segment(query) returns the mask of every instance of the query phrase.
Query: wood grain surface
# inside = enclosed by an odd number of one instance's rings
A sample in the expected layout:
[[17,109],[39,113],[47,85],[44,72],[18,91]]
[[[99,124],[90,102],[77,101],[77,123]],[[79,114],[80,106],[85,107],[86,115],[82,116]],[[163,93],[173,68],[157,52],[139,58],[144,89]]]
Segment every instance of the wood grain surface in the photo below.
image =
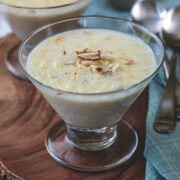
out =
[[[13,179],[48,180],[115,180],[145,180],[145,159],[143,155],[145,139],[145,123],[147,111],[148,97],[148,90],[146,89],[145,91],[130,108],[124,117],[129,122],[130,122],[137,131],[139,136],[139,143],[138,148],[134,156],[126,163],[112,170],[100,173],[83,173],[65,168],[56,163],[49,155],[46,150],[44,142],[47,134],[50,129],[56,122],[60,121],[60,117],[57,115],[31,83],[20,80],[14,77],[7,71],[4,60],[8,51],[20,41],[12,34],[0,41],[0,160],[0,169],[2,176],[0,179]],[[16,53],[13,53],[12,58],[16,59]]]

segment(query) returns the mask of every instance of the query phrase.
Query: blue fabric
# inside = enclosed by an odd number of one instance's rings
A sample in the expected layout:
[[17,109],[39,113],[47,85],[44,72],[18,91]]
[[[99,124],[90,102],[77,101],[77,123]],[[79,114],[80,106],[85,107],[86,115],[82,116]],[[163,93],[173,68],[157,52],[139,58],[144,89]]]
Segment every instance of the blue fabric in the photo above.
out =
[[127,19],[129,16],[129,12],[125,11],[120,11],[117,9],[112,8],[106,1],[107,0],[93,0],[92,4],[89,7],[84,14],[87,15],[101,15],[105,16],[118,17]]
[[[145,150],[144,154],[147,160],[146,169],[146,180],[180,180],[180,123],[177,122],[175,130],[170,134],[159,134],[155,132],[152,126],[159,106],[164,89],[164,80],[162,75],[162,71],[158,74],[151,83],[149,91],[150,92],[149,99],[149,106],[147,119],[146,130],[146,141]],[[111,7],[107,4],[105,0],[94,0],[92,4],[85,13],[85,15],[91,15],[95,14],[100,15],[116,17],[122,18],[129,19],[129,12],[125,11],[120,11]],[[168,9],[176,5],[180,4],[180,0],[158,0],[164,7]],[[180,78],[180,68],[177,68],[177,73]],[[180,67],[180,61],[177,66]]]

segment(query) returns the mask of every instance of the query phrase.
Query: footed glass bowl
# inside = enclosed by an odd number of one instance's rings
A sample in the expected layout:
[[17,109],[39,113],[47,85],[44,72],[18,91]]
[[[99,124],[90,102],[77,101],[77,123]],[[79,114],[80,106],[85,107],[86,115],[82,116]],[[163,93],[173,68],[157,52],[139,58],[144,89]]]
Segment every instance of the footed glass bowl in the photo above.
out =
[[[161,42],[157,36],[141,26],[126,20],[115,18],[95,16],[88,16],[64,20],[42,27],[32,33],[22,44],[19,51],[19,63],[22,70],[25,74],[28,77],[54,109],[62,118],[66,125],[66,131],[62,127],[62,121],[54,125],[48,134],[46,140],[46,146],[47,150],[53,159],[64,166],[74,169],[84,171],[98,171],[107,170],[117,166],[126,161],[132,156],[136,149],[138,144],[138,139],[136,131],[129,123],[121,118],[130,106],[142,92],[159,70],[163,62],[164,49]],[[156,67],[153,73],[148,77],[142,81],[130,87],[123,89],[110,92],[85,94],[87,93],[76,93],[57,90],[42,83],[33,78],[27,71],[27,60],[30,53],[40,42],[49,37],[62,32],[75,29],[80,29],[83,28],[90,28],[114,30],[134,36],[142,40],[151,48],[154,53],[156,63]]]

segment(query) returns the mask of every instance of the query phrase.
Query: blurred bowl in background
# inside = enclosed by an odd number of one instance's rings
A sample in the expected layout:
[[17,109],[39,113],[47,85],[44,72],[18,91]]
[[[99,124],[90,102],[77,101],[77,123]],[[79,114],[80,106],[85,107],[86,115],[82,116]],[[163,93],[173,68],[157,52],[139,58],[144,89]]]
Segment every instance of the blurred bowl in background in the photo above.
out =
[[19,39],[24,40],[32,31],[40,26],[58,21],[64,19],[79,16],[82,14],[91,2],[93,0],[78,0],[73,3],[71,3],[59,6],[49,7],[26,7],[16,6],[0,2],[0,14],[4,16],[11,27],[13,31],[17,36]]

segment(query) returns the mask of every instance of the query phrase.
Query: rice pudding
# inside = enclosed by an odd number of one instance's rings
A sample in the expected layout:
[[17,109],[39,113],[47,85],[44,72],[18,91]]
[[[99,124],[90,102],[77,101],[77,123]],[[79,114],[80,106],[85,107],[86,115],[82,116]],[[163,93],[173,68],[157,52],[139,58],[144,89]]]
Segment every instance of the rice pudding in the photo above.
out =
[[73,3],[78,0],[15,0],[17,1],[11,0],[0,0],[0,2],[3,2],[10,5],[22,7],[37,7],[35,8],[42,7],[46,7],[61,6],[67,4]]
[[77,16],[81,15],[88,6],[90,4],[91,0],[16,0],[18,1],[10,0],[0,0],[0,11],[6,18],[10,25],[13,31],[21,40],[25,39],[30,32],[42,25],[55,22],[60,20]]
[[42,83],[57,89],[71,92],[86,93],[94,93],[114,91],[131,86],[141,81],[151,74],[155,67],[152,52],[141,42],[136,39],[124,34],[113,31],[103,30],[75,30],[59,34],[44,41],[36,47],[29,57],[28,66],[28,72],[36,79]]
[[[57,93],[55,94],[40,87],[38,88],[48,101],[68,124],[80,127],[96,128],[108,125],[115,124],[129,106],[142,91],[144,89],[145,85],[133,89],[124,93],[119,94],[118,90],[120,90],[141,82],[154,72],[156,65],[154,55],[151,49],[142,41],[129,35],[115,31],[110,30],[92,29],[79,29],[61,33],[46,39],[36,46],[28,57],[27,68],[28,73],[35,79],[43,84],[62,91],[62,93]],[[78,93],[84,93],[83,96],[76,96],[69,94],[63,94],[63,91]],[[97,93],[95,96],[88,96],[89,93]],[[118,91],[116,92],[108,95],[106,92],[112,92],[110,91]],[[98,93],[104,93],[105,95],[98,96]]]

